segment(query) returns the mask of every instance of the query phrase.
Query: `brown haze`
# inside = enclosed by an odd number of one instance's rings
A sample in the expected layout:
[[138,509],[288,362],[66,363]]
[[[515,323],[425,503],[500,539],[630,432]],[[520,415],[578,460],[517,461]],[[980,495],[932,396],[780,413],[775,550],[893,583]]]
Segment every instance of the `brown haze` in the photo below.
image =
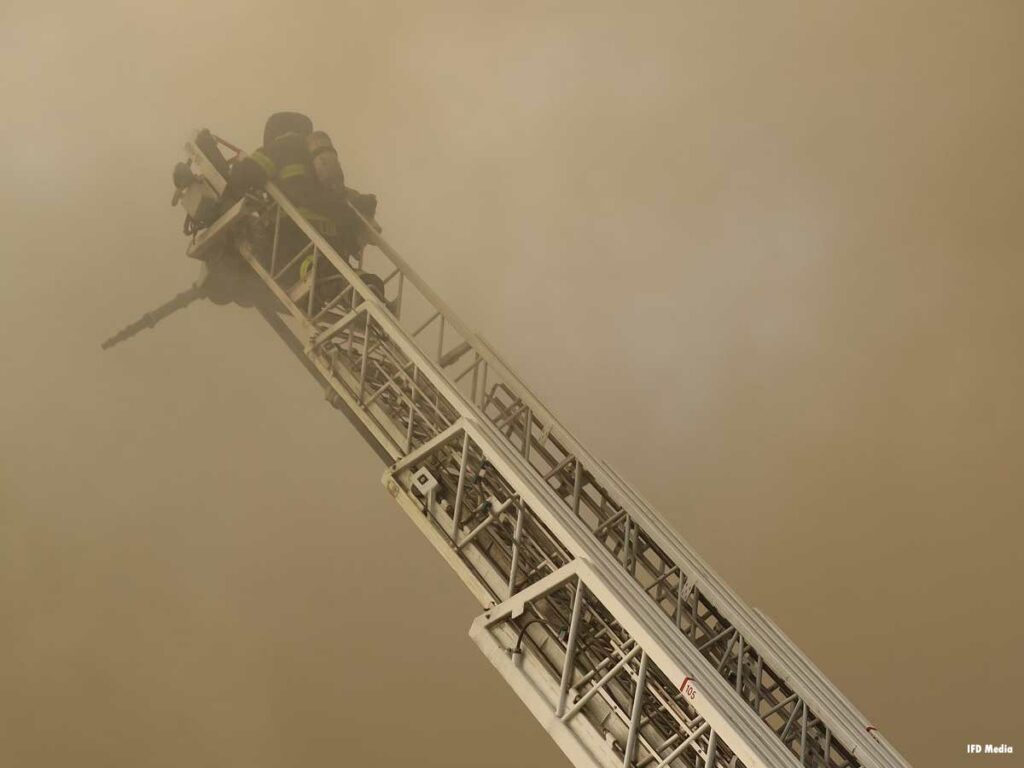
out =
[[169,176],[191,130],[205,125],[251,149],[270,110],[303,109],[333,135],[352,183],[379,195],[386,234],[591,447],[630,478],[747,601],[769,613],[917,767],[980,764],[963,753],[966,742],[1014,743],[1019,754],[990,762],[1017,765],[1024,747],[1021,566],[1024,364],[1022,360],[1024,3],[632,3],[600,9],[593,3],[73,3],[7,2],[0,11],[0,270],[0,766],[175,768],[182,766],[561,766],[565,760],[466,636],[476,604],[378,484],[382,466],[253,312],[201,304],[106,354],[98,341],[193,280]]

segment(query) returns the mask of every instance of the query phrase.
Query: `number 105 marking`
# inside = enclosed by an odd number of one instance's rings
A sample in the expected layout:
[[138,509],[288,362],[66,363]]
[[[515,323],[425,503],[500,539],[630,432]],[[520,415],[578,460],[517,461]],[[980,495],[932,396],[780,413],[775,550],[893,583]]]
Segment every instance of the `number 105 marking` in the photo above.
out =
[[692,701],[696,698],[696,690],[690,677],[685,677],[680,689],[685,696]]

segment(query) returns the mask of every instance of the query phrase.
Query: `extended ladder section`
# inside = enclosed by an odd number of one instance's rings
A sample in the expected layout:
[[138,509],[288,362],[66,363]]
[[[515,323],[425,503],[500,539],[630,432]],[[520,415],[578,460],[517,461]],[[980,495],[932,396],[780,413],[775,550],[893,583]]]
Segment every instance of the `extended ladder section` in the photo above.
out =
[[[470,635],[576,767],[903,768],[909,764],[763,614],[746,606],[630,485],[585,449],[483,340],[470,331],[382,237],[367,225],[371,245],[353,268],[272,184],[233,209],[192,248],[210,250],[204,238],[225,238],[281,303],[284,325],[305,362],[389,465],[382,478],[385,487],[486,609],[471,627]],[[196,145],[188,144],[194,167],[218,194],[225,182]],[[282,226],[301,229],[306,247],[294,253],[282,253]],[[384,299],[360,278],[369,271],[384,279]]]

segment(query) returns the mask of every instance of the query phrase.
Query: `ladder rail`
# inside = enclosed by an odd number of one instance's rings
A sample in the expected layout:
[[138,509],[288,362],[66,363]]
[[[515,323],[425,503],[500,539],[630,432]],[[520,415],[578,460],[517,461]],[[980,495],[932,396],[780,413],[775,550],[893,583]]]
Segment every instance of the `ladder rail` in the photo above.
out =
[[[456,329],[464,341],[487,366],[488,370],[513,392],[516,398],[526,406],[533,419],[546,425],[546,438],[556,440],[604,489],[614,489],[616,498],[628,500],[618,506],[634,505],[631,515],[639,520],[639,529],[645,531],[671,557],[668,569],[687,567],[689,585],[697,587],[714,602],[716,608],[739,633],[747,648],[769,660],[769,667],[775,669],[819,717],[829,716],[832,740],[849,742],[851,754],[870,755],[878,768],[904,768],[908,764],[857,709],[794,644],[758,611],[749,608],[716,572],[665,522],[663,517],[606,463],[593,456],[538,398],[529,387],[484,339],[471,331],[448,304],[432,290],[413,268],[357,211],[367,228],[370,239],[388,258],[391,263],[426,299],[450,327]],[[522,438],[525,446],[533,444],[529,432]],[[436,361],[443,357],[439,350]]]
[[[268,183],[267,192],[276,205],[301,228],[318,250],[352,285],[366,316],[366,327],[387,327],[406,359],[417,360],[413,370],[431,380],[434,391],[453,390],[463,401],[456,409],[490,425],[495,437],[516,453],[522,468],[551,493],[550,503],[567,508],[578,521],[582,512],[596,516],[597,524],[583,535],[593,538],[602,525],[615,549],[615,562],[670,623],[676,633],[671,642],[706,640],[710,626],[698,626],[698,618],[713,620],[715,629],[732,630],[733,636],[721,657],[710,656],[720,670],[736,665],[737,691],[752,671],[743,669],[744,659],[756,654],[758,689],[765,669],[775,674],[775,689],[764,696],[766,711],[783,699],[774,695],[782,685],[798,694],[787,714],[794,718],[799,707],[825,723],[825,739],[847,751],[848,764],[894,768],[907,765],[893,748],[866,734],[866,720],[785,637],[742,602],[732,591],[624,480],[590,454],[483,340],[474,335],[401,256],[366,222],[369,239],[390,262],[401,298],[394,315],[360,279],[357,274],[304,219],[277,188]],[[410,448],[415,417],[409,417],[406,439],[381,427],[388,419],[378,413],[376,437],[394,458]],[[427,323],[410,332],[411,314],[401,315],[416,292],[430,315]],[[317,329],[280,287],[277,297],[293,307],[292,316],[310,337]],[[692,637],[681,634],[681,607],[685,602],[692,610]],[[555,494],[550,480],[564,483],[572,478],[573,494]],[[206,176],[217,172],[203,165],[203,155],[191,144],[188,149]],[[471,352],[472,360],[459,374],[453,370],[455,361]],[[438,316],[436,342],[421,332]],[[759,690],[752,710],[758,714],[763,692]],[[359,399],[348,393],[349,406],[359,409]],[[223,179],[210,178],[215,189],[223,189]],[[608,523],[621,516],[622,532]],[[258,272],[258,261],[252,253],[247,258]],[[730,656],[738,640],[738,656]],[[260,275],[266,281],[275,282],[269,274]],[[318,363],[325,376],[332,371]],[[665,599],[675,589],[675,601]],[[706,613],[698,617],[702,604]]]
[[[390,490],[484,605],[492,605],[503,598],[507,582],[503,573],[497,573],[486,552],[471,535],[460,536],[455,523],[436,503],[414,501],[407,487],[417,465],[432,451],[448,460],[457,453],[462,457],[456,462],[460,487],[470,468],[468,435],[473,434],[473,443],[497,467],[492,480],[507,483],[512,497],[526,500],[521,503],[531,511],[531,540],[535,547],[546,551],[550,573],[579,558],[584,534],[561,528],[565,524],[549,511],[553,503],[541,496],[551,491],[535,484],[526,470],[514,464],[518,455],[508,452],[490,426],[476,423],[468,403],[463,401],[416,345],[399,330],[379,306],[366,302],[360,313],[365,319],[363,339],[355,345],[353,356],[365,360],[367,352],[383,342],[372,339],[374,328],[394,335],[388,339],[457,406],[451,411],[438,409],[442,417],[432,426],[439,431],[429,440],[424,440],[391,467],[385,478]],[[720,701],[704,701],[699,706],[717,727],[707,733],[721,733],[725,749],[739,741],[735,751],[724,753],[743,756],[739,764],[748,768],[789,765],[786,753],[757,729],[757,724],[748,717],[743,737],[727,737],[743,722],[743,710],[722,714]],[[340,369],[316,355],[312,358],[317,370],[339,393],[351,398],[350,407],[372,427],[380,429],[389,416],[386,412],[370,413],[378,404],[369,405],[354,394],[359,384],[354,364]],[[257,249],[242,241],[241,248],[244,257],[276,294],[293,319],[290,330],[299,341],[313,333],[305,305],[290,296],[260,264]],[[600,761],[578,763],[603,768],[618,764],[618,756],[605,750]],[[569,741],[560,742],[570,756],[579,759],[595,753],[571,750]],[[658,753],[646,736],[642,741],[645,759]],[[593,725],[582,719],[572,725],[576,733],[593,729]],[[512,598],[536,581],[529,578],[517,584]],[[684,668],[698,669],[703,660],[694,656]],[[400,433],[399,429],[382,433],[382,443]],[[403,457],[403,450],[392,441],[392,454]],[[591,749],[602,740],[590,734]],[[464,524],[475,526],[472,516],[466,515]],[[462,414],[453,421],[446,417],[457,412]],[[761,751],[771,756],[767,759],[760,758]],[[660,641],[651,638],[650,646]],[[736,710],[735,702],[726,702]]]
[[799,699],[793,706],[794,712],[804,701],[816,715],[829,720],[831,741],[841,744],[848,741],[850,754],[861,758],[868,754],[879,768],[902,768],[909,764],[887,743],[881,743],[868,719],[856,709],[793,643],[764,621],[761,613],[747,607],[739,597],[685,541],[665,523],[662,517],[604,462],[595,458],[553,414],[483,338],[468,331],[452,310],[429,289],[418,275],[377,232],[373,232],[374,241],[411,283],[422,291],[450,325],[461,332],[472,349],[487,366],[490,374],[511,390],[526,406],[536,422],[547,425],[547,437],[565,446],[565,455],[574,457],[602,489],[618,491],[610,496],[628,500],[619,503],[620,508],[632,507],[628,516],[637,520],[639,530],[647,533],[670,558],[667,568],[680,567],[688,576],[684,581],[691,587],[695,586],[710,599],[730,624],[738,629],[746,647],[766,659],[769,669],[775,669],[779,678],[798,691]]

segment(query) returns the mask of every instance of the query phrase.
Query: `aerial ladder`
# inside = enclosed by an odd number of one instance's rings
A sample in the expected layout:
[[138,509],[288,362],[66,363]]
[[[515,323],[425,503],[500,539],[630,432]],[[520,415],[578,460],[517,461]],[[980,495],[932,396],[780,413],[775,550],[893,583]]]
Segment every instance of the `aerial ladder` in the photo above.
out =
[[[256,307],[385,464],[383,487],[477,598],[483,612],[470,626],[469,636],[577,768],[906,768],[909,764],[765,614],[746,605],[627,481],[587,450],[483,339],[466,326],[368,220],[356,212],[367,244],[355,262],[339,254],[273,183],[238,201],[193,236],[187,254],[203,264],[197,284],[103,344],[111,346],[199,297]],[[224,163],[194,141],[187,143],[189,173],[174,200],[217,201],[225,190]],[[283,226],[301,229],[305,245],[296,254],[281,252]],[[380,276],[385,294],[364,280],[370,271]],[[335,281],[331,292],[320,291],[325,280]],[[852,618],[837,611],[836,624]]]

